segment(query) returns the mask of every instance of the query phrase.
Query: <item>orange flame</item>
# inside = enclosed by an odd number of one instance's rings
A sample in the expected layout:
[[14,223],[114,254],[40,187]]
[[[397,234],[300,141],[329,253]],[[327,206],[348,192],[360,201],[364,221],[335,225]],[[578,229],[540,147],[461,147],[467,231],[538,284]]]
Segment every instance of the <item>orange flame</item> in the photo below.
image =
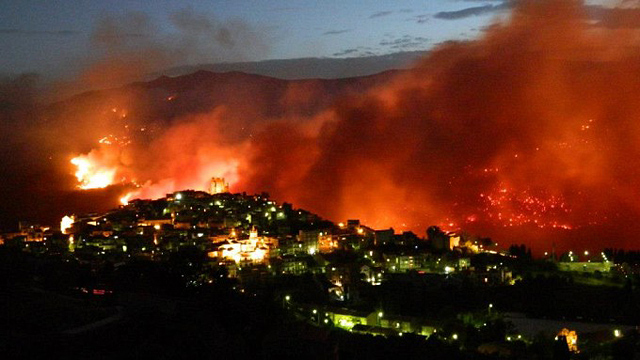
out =
[[71,163],[77,167],[75,175],[79,183],[78,187],[81,189],[89,189],[104,188],[112,184],[113,184],[116,171],[115,169],[107,168],[103,168],[95,165],[87,156],[81,155],[71,159]]
[[123,196],[119,199],[121,204],[126,206],[127,204],[128,206],[129,201],[131,198],[133,194],[131,193],[127,193],[127,194]]

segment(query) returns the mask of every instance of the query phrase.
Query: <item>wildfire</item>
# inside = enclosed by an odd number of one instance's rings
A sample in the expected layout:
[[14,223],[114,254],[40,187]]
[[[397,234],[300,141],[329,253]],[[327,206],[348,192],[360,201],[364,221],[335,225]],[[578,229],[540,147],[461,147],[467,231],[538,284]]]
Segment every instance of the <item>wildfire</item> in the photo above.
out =
[[132,193],[128,193],[119,199],[121,204],[123,205],[127,205],[132,196]]
[[75,217],[73,215],[69,216],[67,215],[62,218],[61,222],[60,229],[63,234],[68,234],[68,231],[72,226],[75,221]]
[[76,166],[77,169],[75,175],[79,183],[78,187],[81,189],[89,189],[104,188],[110,185],[114,182],[115,173],[116,173],[115,169],[105,168],[99,168],[89,160],[86,156],[81,155],[71,159],[71,163]]
[[577,342],[578,338],[577,334],[575,331],[567,329],[568,328],[563,328],[558,334],[556,337],[556,341],[557,340],[559,336],[564,336],[567,342],[568,347],[571,352],[578,352]]
[[569,230],[575,227],[560,219],[565,219],[571,210],[565,201],[562,196],[551,195],[547,194],[534,194],[530,191],[526,190],[519,190],[510,187],[504,184],[500,184],[497,188],[487,194],[479,194],[485,207],[482,210],[486,216],[504,227],[510,227],[531,224],[541,228],[551,228]]

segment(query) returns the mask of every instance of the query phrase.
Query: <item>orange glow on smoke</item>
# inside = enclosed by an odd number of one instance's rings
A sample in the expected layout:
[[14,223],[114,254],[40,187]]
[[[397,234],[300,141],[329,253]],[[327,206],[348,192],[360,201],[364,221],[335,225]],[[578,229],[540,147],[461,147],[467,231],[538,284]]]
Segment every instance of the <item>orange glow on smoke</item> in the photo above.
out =
[[[166,80],[169,92],[148,97],[133,93],[116,97],[124,104],[109,103],[104,110],[107,125],[91,134],[101,140],[91,152],[73,159],[80,189],[104,187],[115,182],[136,185],[120,195],[122,204],[134,198],[157,198],[182,189],[205,190],[211,177],[225,177],[233,191],[268,192],[276,200],[289,202],[329,219],[358,219],[370,227],[411,230],[421,235],[433,224],[447,231],[467,231],[499,239],[545,241],[599,241],[593,230],[611,232],[615,228],[615,238],[632,246],[639,226],[633,220],[640,215],[640,165],[640,107],[635,96],[640,91],[639,38],[635,29],[617,26],[615,17],[601,19],[601,27],[586,17],[584,4],[579,0],[518,1],[510,17],[499,20],[475,40],[445,43],[433,49],[415,68],[376,80],[375,87],[364,87],[332,97],[320,80],[281,84],[284,90],[256,83],[247,91],[225,91],[225,96],[207,100],[218,93],[199,81],[221,75],[188,76],[178,80],[194,94],[179,97],[175,80]],[[246,81],[253,84],[250,76],[233,75]]]

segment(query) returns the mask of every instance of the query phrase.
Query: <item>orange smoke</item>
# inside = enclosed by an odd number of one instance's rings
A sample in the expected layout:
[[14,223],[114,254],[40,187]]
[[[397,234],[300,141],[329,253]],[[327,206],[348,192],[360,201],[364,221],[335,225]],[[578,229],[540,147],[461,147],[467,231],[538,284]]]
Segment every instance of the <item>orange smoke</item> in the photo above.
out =
[[[577,240],[612,237],[622,242],[638,230],[630,220],[640,215],[640,162],[640,105],[635,97],[640,91],[640,42],[636,29],[613,27],[614,18],[607,18],[603,28],[586,16],[584,3],[576,0],[519,1],[510,17],[490,26],[479,40],[441,45],[413,69],[365,91],[342,94],[329,107],[313,92],[323,85],[312,82],[282,88],[278,81],[264,78],[252,79],[234,75],[245,88],[218,100],[222,105],[205,108],[188,103],[189,99],[208,98],[209,94],[179,94],[174,101],[165,101],[177,91],[164,92],[152,106],[194,108],[155,129],[150,140],[129,145],[127,159],[117,165],[116,178],[124,177],[139,184],[130,197],[156,197],[184,188],[204,189],[210,176],[224,176],[231,184],[232,191],[269,192],[278,200],[290,202],[336,221],[357,217],[370,226],[412,230],[422,235],[427,227],[434,224],[478,232],[512,242]],[[115,159],[113,146],[97,150],[102,159]],[[178,81],[186,82],[206,75],[194,74]],[[100,169],[110,170],[115,162],[105,161]],[[598,233],[603,225],[614,229]],[[221,86],[212,80],[211,87]]]

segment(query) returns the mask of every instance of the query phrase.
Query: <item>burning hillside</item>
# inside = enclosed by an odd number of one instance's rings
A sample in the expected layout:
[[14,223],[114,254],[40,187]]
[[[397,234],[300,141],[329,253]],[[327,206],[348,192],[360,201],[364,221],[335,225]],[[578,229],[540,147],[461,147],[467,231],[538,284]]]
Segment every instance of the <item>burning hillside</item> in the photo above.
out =
[[117,91],[89,94],[55,105],[56,118],[65,120],[44,132],[52,137],[64,134],[73,140],[62,168],[79,180],[74,186],[93,189],[115,184],[119,194],[113,200],[154,197],[185,188],[204,189],[210,176],[222,176],[230,181],[232,191],[270,192],[273,197],[309,209],[331,219],[359,218],[376,227],[391,226],[423,233],[429,225],[438,224],[448,229],[464,229],[496,237],[519,236],[517,241],[616,236],[616,245],[631,245],[630,236],[637,230],[630,220],[640,215],[637,199],[640,192],[638,103],[634,97],[640,89],[640,37],[634,28],[612,26],[616,19],[606,19],[606,27],[593,22],[580,1],[520,1],[509,18],[492,25],[479,40],[442,44],[410,71],[358,79],[289,81],[239,74],[216,75],[202,72],[183,77],[135,84]]

